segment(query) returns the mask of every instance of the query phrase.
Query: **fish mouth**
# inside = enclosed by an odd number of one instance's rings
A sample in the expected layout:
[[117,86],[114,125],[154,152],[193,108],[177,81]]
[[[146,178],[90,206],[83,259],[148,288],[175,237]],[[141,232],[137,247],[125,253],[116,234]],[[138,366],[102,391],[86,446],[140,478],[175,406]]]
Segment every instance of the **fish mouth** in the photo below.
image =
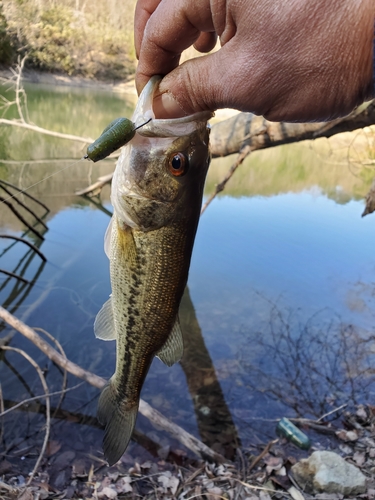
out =
[[162,78],[161,76],[155,74],[148,82],[144,88],[140,96],[136,107],[132,119],[136,126],[140,126],[151,119],[149,122],[137,130],[138,134],[145,137],[178,137],[191,134],[201,128],[204,129],[207,127],[207,121],[213,117],[213,113],[209,111],[204,111],[179,118],[167,119],[156,119],[152,106],[155,92]]

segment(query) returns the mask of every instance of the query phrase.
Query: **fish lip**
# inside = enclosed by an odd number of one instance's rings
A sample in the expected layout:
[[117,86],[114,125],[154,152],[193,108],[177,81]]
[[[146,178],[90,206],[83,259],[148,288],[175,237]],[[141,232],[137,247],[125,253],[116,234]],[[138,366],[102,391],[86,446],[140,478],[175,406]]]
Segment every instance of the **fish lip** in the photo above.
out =
[[215,115],[210,111],[203,111],[179,118],[163,119],[156,119],[152,107],[154,95],[162,78],[161,76],[155,74],[148,82],[144,88],[140,96],[135,110],[133,116],[133,121],[137,127],[152,119],[136,131],[139,135],[149,137],[178,137],[192,133],[200,128],[206,128],[207,121]]

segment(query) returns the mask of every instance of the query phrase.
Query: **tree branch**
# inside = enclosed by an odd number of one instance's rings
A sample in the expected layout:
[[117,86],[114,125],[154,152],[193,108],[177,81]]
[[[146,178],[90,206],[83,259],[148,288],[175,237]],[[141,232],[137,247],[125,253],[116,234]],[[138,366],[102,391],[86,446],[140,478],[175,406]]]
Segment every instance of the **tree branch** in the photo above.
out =
[[67,134],[56,132],[34,125],[24,122],[14,120],[10,120],[2,118],[0,120],[0,125],[7,125],[25,128],[32,131],[51,136],[59,138],[81,142],[88,144],[92,143],[94,141],[92,138],[76,136],[77,135]]
[[240,113],[228,119],[213,125],[210,136],[210,149],[213,157],[220,157],[240,152],[245,146],[249,146],[252,151],[263,149],[289,143],[315,139],[321,137],[330,137],[336,134],[354,130],[375,124],[375,99],[360,106],[352,113],[346,117],[329,122],[311,123],[303,123],[271,122],[262,117],[247,113]]
[[[11,326],[31,341],[50,359],[55,363],[74,375],[84,380],[94,386],[100,389],[108,382],[105,379],[85,370],[79,366],[65,358],[46,342],[31,328],[8,312],[4,308],[0,307],[0,318]],[[161,428],[170,434],[181,443],[196,454],[206,459],[220,463],[229,461],[179,426],[168,419],[141,399],[139,407],[139,412],[147,418],[154,424]]]

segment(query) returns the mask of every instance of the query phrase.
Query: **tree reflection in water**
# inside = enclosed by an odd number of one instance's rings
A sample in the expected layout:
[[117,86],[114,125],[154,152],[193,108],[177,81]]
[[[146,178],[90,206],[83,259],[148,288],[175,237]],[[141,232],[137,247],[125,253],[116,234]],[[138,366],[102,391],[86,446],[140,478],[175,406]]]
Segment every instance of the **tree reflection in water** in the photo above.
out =
[[[342,323],[339,317],[328,309],[321,310],[302,325],[296,312],[283,312],[273,303],[271,310],[268,331],[250,333],[246,335],[246,341],[239,350],[240,356],[239,363],[242,369],[243,383],[253,391],[259,391],[276,400],[293,410],[296,416],[317,418],[344,403],[358,404],[368,401],[372,398],[375,388],[375,372],[373,367],[375,359],[374,334],[369,332],[359,330],[352,325]],[[254,344],[257,352],[254,357]]]

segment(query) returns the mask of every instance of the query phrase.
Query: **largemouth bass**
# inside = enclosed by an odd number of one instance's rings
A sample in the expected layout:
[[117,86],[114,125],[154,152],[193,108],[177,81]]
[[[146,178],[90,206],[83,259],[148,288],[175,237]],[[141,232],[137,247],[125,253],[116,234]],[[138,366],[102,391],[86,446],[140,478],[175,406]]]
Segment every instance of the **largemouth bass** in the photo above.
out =
[[125,451],[133,431],[137,414],[141,389],[153,358],[157,356],[170,367],[181,358],[183,353],[183,340],[178,318],[178,310],[187,280],[194,240],[198,223],[205,179],[210,160],[208,146],[209,132],[207,121],[212,115],[209,111],[182,118],[168,120],[154,119],[152,109],[153,94],[159,82],[160,77],[153,77],[141,93],[132,121],[137,125],[145,123],[149,118],[153,118],[150,122],[138,130],[131,142],[124,147],[118,160],[112,182],[111,201],[114,208],[114,213],[105,237],[105,249],[110,261],[110,272],[112,295],[99,312],[95,321],[94,329],[97,337],[106,340],[116,339],[116,371],[100,395],[97,414],[99,421],[106,427],[103,443],[104,455],[110,465],[116,463]]

